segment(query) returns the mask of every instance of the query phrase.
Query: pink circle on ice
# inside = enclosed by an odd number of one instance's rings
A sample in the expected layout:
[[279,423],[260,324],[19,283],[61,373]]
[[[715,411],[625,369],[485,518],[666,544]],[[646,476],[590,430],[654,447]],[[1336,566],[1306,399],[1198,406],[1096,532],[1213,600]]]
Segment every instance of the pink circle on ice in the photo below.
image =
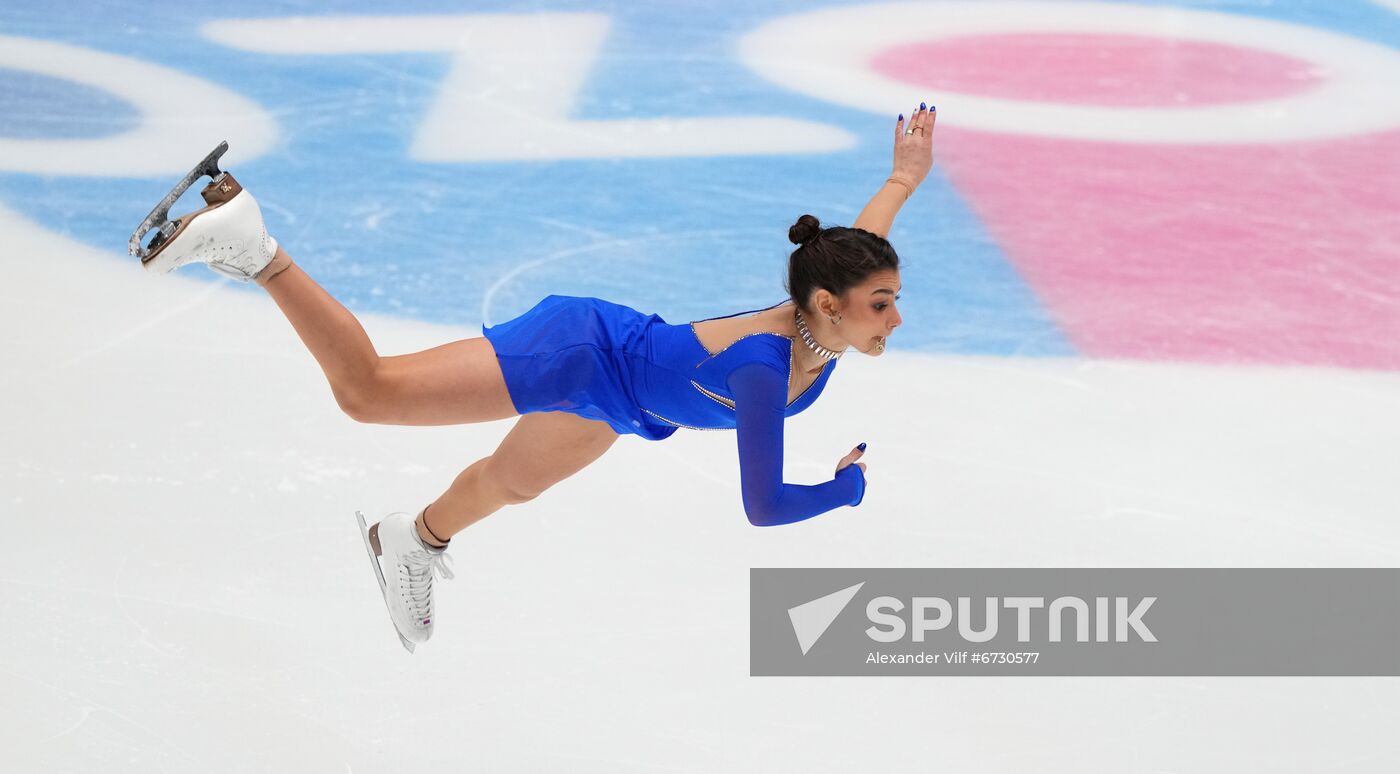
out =
[[1325,80],[1311,62],[1261,50],[1213,43],[1144,36],[1109,34],[999,34],[955,37],[893,47],[879,53],[869,62],[875,72],[916,86],[936,102],[938,91],[956,92],[984,97],[1130,107],[1158,107],[1219,104],[1275,98],[1304,92]]

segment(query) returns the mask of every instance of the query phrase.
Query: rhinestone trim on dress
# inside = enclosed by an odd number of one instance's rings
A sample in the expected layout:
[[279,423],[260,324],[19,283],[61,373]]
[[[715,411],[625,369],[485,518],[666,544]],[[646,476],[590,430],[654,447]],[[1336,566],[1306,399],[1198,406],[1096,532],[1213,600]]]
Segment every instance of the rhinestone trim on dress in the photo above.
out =
[[720,431],[729,430],[733,428],[711,428],[691,426],[676,422],[660,415],[650,410],[643,407],[639,407],[642,411],[668,424],[678,427],[697,430],[710,431]]

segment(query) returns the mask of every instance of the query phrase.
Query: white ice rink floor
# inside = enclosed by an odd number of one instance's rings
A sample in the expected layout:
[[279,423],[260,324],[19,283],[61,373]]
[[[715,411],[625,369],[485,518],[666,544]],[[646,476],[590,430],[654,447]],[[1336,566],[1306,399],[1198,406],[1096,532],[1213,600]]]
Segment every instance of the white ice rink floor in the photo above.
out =
[[[270,299],[229,283],[147,275],[129,258],[55,236],[8,210],[0,211],[9,256],[0,312],[4,333],[3,549],[0,553],[0,769],[6,772],[921,771],[1393,771],[1400,698],[1390,678],[757,678],[748,676],[749,567],[1261,567],[1396,566],[1400,555],[1394,444],[1400,433],[1400,374],[1308,368],[1224,368],[1156,363],[890,355],[846,362],[824,399],[788,426],[787,480],[815,483],[853,443],[868,441],[869,489],[862,506],[773,530],[749,527],[741,511],[733,434],[683,431],[661,444],[625,437],[599,462],[532,502],[497,513],[454,540],[457,579],[439,583],[437,635],[410,657],[395,640],[352,517],[416,510],[442,492],[461,468],[492,450],[511,422],[440,429],[358,425],[339,412],[318,368]],[[362,321],[382,354],[400,354],[481,333],[363,314]]]

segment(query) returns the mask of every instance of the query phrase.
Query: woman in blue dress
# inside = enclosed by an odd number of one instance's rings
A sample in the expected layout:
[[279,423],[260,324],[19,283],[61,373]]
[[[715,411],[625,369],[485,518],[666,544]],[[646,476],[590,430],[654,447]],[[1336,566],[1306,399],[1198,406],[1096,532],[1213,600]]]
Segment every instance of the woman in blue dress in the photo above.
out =
[[786,301],[768,307],[679,325],[602,299],[551,295],[516,319],[483,329],[483,335],[408,355],[380,356],[355,317],[299,268],[266,232],[253,197],[208,159],[171,194],[177,195],[205,173],[214,179],[203,192],[207,207],[168,224],[148,247],[139,247],[142,230],[132,237],[132,250],[150,271],[161,273],[195,262],[266,289],[319,363],[342,410],[358,422],[442,426],[520,417],[496,450],[466,468],[445,492],[416,515],[392,514],[370,527],[359,516],[369,554],[401,641],[409,649],[432,634],[432,572],[451,578],[444,551],[455,533],[507,505],[526,502],[600,458],[624,432],[662,441],[681,428],[736,431],[743,507],[751,523],[762,526],[792,523],[862,500],[865,486],[864,442],[836,462],[832,480],[809,486],[783,483],[783,420],[804,410],[820,395],[842,355],[851,350],[878,356],[901,319],[896,307],[900,284],[898,256],[885,238],[898,211],[932,167],[931,138],[936,113],[922,105],[907,122],[901,114],[895,126],[893,172],[850,227],[822,228],[817,218],[803,214],[788,231],[792,243]]

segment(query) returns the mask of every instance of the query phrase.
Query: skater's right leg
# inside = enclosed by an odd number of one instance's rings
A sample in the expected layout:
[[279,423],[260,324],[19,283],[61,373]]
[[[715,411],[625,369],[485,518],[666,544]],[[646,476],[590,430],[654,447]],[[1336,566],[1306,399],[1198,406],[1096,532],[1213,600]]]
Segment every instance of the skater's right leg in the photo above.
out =
[[[230,174],[217,170],[217,160],[227,148],[226,142],[218,147],[160,202],[131,238],[130,249],[148,272],[167,273],[197,262],[242,282],[255,282],[269,292],[319,364],[341,409],[359,421],[390,424],[425,425],[463,424],[515,417],[516,413],[492,346],[482,337],[447,344],[414,354],[381,358],[356,318],[299,268],[267,232],[256,200]],[[212,179],[200,194],[208,206],[173,220],[167,218],[169,207],[204,174]]]
[[351,418],[368,423],[408,425],[447,425],[490,421],[517,416],[493,349],[484,337],[456,341],[414,354],[381,357],[356,318],[279,249],[268,271],[275,271],[282,260],[290,263],[263,284],[323,370],[337,403]]
[[290,265],[261,284],[280,308],[324,372],[336,401],[347,414],[354,416],[378,365],[380,358],[368,336],[356,318],[287,257],[285,251],[279,246],[274,264],[285,259]]

